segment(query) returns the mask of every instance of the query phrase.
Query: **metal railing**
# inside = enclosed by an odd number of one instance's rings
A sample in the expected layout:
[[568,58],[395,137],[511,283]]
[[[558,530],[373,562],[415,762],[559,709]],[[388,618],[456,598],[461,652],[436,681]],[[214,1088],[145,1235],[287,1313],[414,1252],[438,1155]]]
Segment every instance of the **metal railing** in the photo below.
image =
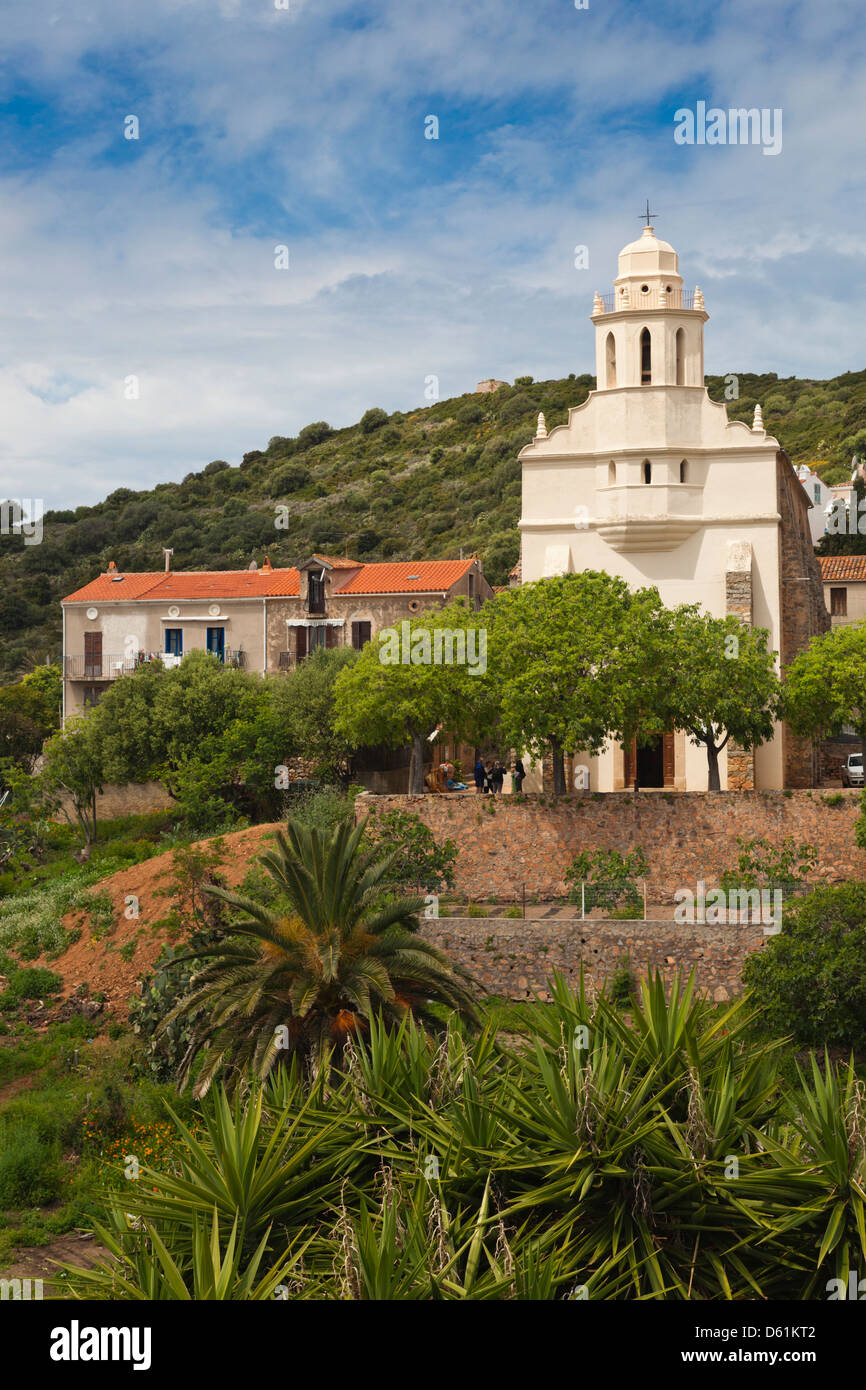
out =
[[600,296],[605,314],[621,310],[629,310],[665,308],[690,310],[694,308],[694,292],[685,293],[680,289],[672,289],[670,293],[652,288],[645,293],[629,290],[628,300],[622,293],[611,292]]
[[[64,674],[67,679],[80,680],[109,681],[131,673],[141,666],[157,660],[163,661],[170,668],[180,663],[176,654],[155,652],[140,652],[131,657],[119,654],[77,655],[66,656],[64,660]],[[211,653],[225,664],[240,669],[245,669],[246,653],[242,650],[226,649],[222,655]]]

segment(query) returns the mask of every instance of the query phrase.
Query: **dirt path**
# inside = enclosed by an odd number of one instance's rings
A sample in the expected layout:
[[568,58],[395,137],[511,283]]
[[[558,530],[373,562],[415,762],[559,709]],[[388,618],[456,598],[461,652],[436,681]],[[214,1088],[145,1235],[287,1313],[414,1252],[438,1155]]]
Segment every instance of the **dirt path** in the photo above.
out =
[[[138,977],[152,968],[164,945],[171,939],[169,932],[157,924],[168,915],[172,902],[158,891],[170,886],[174,851],[170,851],[119,871],[93,885],[90,893],[108,892],[114,908],[115,924],[111,932],[99,939],[94,938],[88,913],[80,910],[64,915],[64,926],[80,929],[81,935],[61,956],[50,960],[43,957],[37,962],[62,975],[64,999],[75,993],[81,984],[87,984],[90,994],[104,994],[106,1010],[125,1016],[128,1000],[139,992]],[[226,850],[220,869],[230,887],[238,887],[256,856],[267,847],[279,825],[264,824],[221,836]],[[137,898],[138,918],[124,916],[129,897]]]
[[90,1268],[101,1259],[110,1258],[110,1253],[89,1234],[72,1231],[43,1246],[19,1247],[15,1250],[13,1263],[0,1272],[0,1277],[7,1279],[41,1279],[43,1283],[43,1296],[47,1298],[54,1296],[62,1289],[63,1281],[59,1281],[55,1290],[59,1262]]

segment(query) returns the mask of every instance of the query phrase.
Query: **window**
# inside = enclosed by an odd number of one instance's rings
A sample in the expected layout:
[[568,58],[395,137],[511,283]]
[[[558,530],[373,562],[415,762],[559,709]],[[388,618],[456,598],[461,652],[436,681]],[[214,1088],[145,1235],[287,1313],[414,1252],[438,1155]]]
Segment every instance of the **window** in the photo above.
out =
[[813,485],[813,501],[818,506],[821,502],[821,486],[818,482]]
[[833,587],[830,591],[830,611],[832,616],[847,616],[847,587]]
[[308,610],[312,613],[324,614],[325,609],[325,601],[324,580],[322,576],[310,574],[308,582]]
[[616,387],[616,359],[615,338],[611,331],[607,336],[606,343],[606,386],[609,388]]
[[608,467],[608,486],[616,486],[616,465],[615,461],[611,460]]
[[358,650],[371,640],[371,621],[354,621],[351,626],[352,642],[352,648]]
[[308,630],[309,646],[309,652],[327,647],[327,626],[326,624],[311,626]]
[[645,328],[641,333],[640,338],[641,368],[641,384],[651,384],[652,379],[651,356],[651,336],[649,330]]
[[685,385],[685,331],[681,328],[677,330],[675,342],[676,358],[676,385]]
[[644,460],[643,465],[643,482],[646,484],[650,484],[652,480],[652,466],[650,460]]
[[96,705],[105,687],[99,686],[85,686],[83,690],[83,703],[85,708],[91,708]]
[[182,629],[165,629],[165,654],[177,656],[181,656],[183,652],[183,636]]
[[688,467],[687,460],[681,460],[679,467],[679,480],[681,484],[687,483]]

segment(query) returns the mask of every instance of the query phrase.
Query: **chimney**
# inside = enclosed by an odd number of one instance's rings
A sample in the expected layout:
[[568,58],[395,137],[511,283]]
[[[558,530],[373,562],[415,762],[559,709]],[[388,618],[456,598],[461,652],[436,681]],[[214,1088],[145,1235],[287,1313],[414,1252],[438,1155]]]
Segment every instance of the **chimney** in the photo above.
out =
[[165,557],[165,571],[167,574],[170,570],[170,559],[174,552],[172,548],[163,548],[163,553]]
[[266,556],[262,565],[260,572],[268,574],[272,572],[272,564],[271,566],[270,558]]
[[117,572],[115,561],[111,560],[108,565],[107,574],[112,575]]

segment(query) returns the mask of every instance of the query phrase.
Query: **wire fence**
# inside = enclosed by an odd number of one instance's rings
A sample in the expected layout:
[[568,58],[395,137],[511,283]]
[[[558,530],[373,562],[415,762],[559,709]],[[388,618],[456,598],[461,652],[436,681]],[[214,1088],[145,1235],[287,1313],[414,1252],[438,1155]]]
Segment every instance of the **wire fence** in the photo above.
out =
[[489,895],[476,899],[428,894],[424,917],[502,917],[535,920],[553,917],[592,920],[672,921],[687,924],[715,925],[742,924],[779,925],[786,905],[819,887],[827,886],[830,880],[801,879],[733,882],[735,875],[726,875],[723,884],[701,881],[686,884],[654,879],[585,879],[572,884],[567,894],[539,894],[528,890],[524,883],[517,895]]

